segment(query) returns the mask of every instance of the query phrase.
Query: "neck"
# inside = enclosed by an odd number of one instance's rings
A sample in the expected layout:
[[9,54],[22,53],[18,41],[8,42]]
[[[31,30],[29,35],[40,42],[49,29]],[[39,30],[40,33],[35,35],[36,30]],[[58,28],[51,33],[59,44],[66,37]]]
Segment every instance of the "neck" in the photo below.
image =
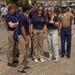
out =
[[25,11],[24,15],[27,16],[27,13]]
[[41,16],[41,14],[38,14],[38,16]]
[[15,14],[11,12],[10,12],[10,14]]

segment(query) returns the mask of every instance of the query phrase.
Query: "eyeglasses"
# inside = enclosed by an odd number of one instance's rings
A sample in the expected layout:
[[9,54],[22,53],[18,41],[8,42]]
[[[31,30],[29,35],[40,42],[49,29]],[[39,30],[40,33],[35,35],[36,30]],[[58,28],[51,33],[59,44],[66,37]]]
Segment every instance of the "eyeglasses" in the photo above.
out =
[[53,10],[48,10],[48,12],[51,12]]
[[43,11],[43,9],[38,9],[39,11]]

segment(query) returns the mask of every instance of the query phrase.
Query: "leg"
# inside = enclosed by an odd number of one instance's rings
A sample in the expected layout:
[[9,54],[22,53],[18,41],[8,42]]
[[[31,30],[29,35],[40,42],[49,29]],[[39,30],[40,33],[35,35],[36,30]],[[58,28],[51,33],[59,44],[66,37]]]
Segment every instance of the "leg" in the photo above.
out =
[[70,28],[68,28],[66,38],[67,36],[67,55],[70,55],[71,47],[71,33]]
[[64,55],[65,55],[65,29],[63,27],[61,30],[61,54]]
[[27,53],[27,49],[25,41],[22,36],[23,35],[19,35],[19,39],[20,49],[19,54],[20,52],[19,59],[18,70],[20,71],[24,70],[22,69],[26,66],[25,62],[26,64]]
[[9,38],[8,36],[9,44],[7,52],[8,63],[13,63],[14,58],[14,54],[13,53],[15,41],[13,39],[13,31],[8,31],[8,34]]
[[39,38],[38,36],[39,40],[38,43],[39,41],[39,46],[38,51],[40,59],[41,58],[43,58],[43,30],[40,30],[39,33]]
[[57,59],[59,58],[59,54],[58,43],[58,30],[53,30],[52,37],[52,43],[55,56],[56,60]]
[[53,58],[52,57],[53,55],[53,51],[52,40],[52,36],[51,31],[48,31],[47,35],[48,33],[47,38],[49,49],[49,57]]
[[33,35],[34,33],[33,37],[34,41],[33,39],[33,57],[34,59],[38,59],[38,30],[34,30]]

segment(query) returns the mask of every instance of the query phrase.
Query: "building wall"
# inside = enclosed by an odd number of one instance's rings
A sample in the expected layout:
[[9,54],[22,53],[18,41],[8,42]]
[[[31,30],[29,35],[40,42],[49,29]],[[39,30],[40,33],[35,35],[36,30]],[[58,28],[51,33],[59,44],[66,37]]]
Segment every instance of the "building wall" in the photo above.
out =
[[6,0],[0,0],[0,4],[6,4]]
[[35,0],[39,3],[42,3],[40,2],[45,3],[43,2],[52,4],[55,3],[59,3],[57,4],[64,3],[75,2],[75,0]]

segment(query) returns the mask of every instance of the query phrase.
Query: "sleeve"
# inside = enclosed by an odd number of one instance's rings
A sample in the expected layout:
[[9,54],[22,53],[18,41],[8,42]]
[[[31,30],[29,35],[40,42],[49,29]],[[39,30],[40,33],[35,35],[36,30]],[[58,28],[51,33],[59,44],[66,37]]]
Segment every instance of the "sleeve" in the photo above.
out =
[[48,19],[47,21],[46,19],[46,25],[50,24]]
[[11,17],[8,15],[7,15],[5,21],[6,19],[7,24],[9,22],[12,22]]
[[35,18],[34,16],[31,20],[31,24],[34,24],[34,18]]
[[22,16],[20,19],[20,26],[25,26],[25,20]]
[[73,14],[69,14],[71,15],[71,18],[75,18],[75,16]]
[[56,15],[54,18],[55,23],[56,22],[58,22],[58,17]]

